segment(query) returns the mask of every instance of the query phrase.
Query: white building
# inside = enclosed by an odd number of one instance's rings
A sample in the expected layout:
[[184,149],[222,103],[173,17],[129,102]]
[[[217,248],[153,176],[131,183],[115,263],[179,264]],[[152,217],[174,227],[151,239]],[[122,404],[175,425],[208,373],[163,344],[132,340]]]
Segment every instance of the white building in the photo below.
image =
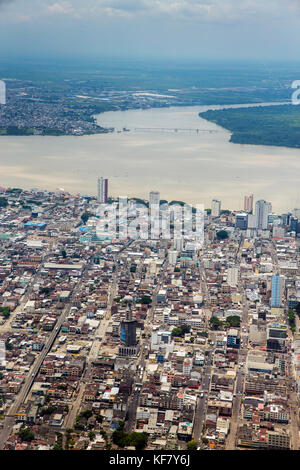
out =
[[98,178],[97,191],[97,197],[98,203],[103,204],[101,203],[106,203],[108,199],[108,179],[102,178],[104,177],[100,177]]
[[6,363],[6,351],[5,342],[4,340],[0,340],[0,367],[5,367]]
[[184,247],[184,242],[183,238],[175,238],[174,241],[174,249],[178,251],[182,251]]
[[178,252],[174,250],[170,250],[168,254],[168,258],[169,264],[174,265],[175,265],[177,260]]
[[236,287],[238,283],[239,272],[239,268],[237,267],[229,267],[227,271],[227,283],[232,287]]
[[151,350],[155,351],[161,349],[166,349],[166,351],[168,351],[172,352],[173,350],[174,343],[172,339],[171,331],[153,331],[151,337]]
[[212,200],[211,209],[211,216],[214,217],[219,217],[220,215],[221,205],[221,201],[219,200],[214,200],[216,199]]
[[246,195],[244,198],[244,211],[248,213],[252,212],[253,210],[253,194],[252,194],[248,196]]
[[272,208],[271,203],[269,203],[264,200],[260,200],[256,202],[255,207],[255,227],[258,229],[263,230],[267,230],[268,226],[268,215],[272,212]]
[[193,365],[193,363],[192,359],[186,359],[183,364],[183,375],[188,376],[190,376]]
[[160,200],[160,193],[157,191],[151,191],[149,194],[149,204],[150,206],[156,204],[158,204],[159,206]]

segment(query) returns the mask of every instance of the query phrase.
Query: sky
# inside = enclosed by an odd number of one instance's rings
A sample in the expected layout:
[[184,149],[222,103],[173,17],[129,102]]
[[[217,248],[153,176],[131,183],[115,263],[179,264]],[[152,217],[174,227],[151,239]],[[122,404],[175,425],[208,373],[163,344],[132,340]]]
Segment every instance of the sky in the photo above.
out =
[[203,59],[247,59],[280,60],[285,59],[297,61],[300,57],[300,0],[64,0],[0,0],[0,54],[1,58],[34,57],[70,57],[74,58],[123,57],[184,58]]

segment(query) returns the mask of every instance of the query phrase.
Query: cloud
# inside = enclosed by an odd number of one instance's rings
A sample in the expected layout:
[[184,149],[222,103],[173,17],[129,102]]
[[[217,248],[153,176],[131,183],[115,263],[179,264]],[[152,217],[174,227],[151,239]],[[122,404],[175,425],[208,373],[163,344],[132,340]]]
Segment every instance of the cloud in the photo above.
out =
[[[265,0],[209,0],[84,0],[30,0],[0,0],[0,7],[5,5],[14,4],[15,13],[22,15],[28,15],[35,19],[46,17],[68,16],[92,21],[105,18],[120,17],[131,19],[140,18],[181,19],[198,20],[210,23],[219,22],[237,22],[241,20],[252,21],[266,21],[271,18],[281,18],[291,16],[297,16],[300,9],[300,0]],[[9,8],[4,9],[7,13]]]
[[49,5],[47,9],[50,14],[67,14],[67,15],[76,13],[70,2],[57,2],[50,5]]
[[111,1],[104,2],[102,3],[107,3],[109,7],[113,9],[120,10],[135,12],[145,11],[148,10],[149,4],[150,3],[144,0],[109,0]]
[[[95,19],[103,16],[121,16],[131,18],[137,18],[145,16],[150,17],[173,18],[202,19],[211,22],[235,22],[243,19],[256,21],[262,18],[266,19],[274,17],[280,18],[296,11],[300,4],[300,0],[287,0],[283,2],[279,0],[235,0],[86,0],[52,1],[48,1],[47,12],[53,14],[76,15],[81,18],[88,18]],[[39,0],[41,15],[43,8],[44,0]],[[27,0],[29,5],[33,0]]]

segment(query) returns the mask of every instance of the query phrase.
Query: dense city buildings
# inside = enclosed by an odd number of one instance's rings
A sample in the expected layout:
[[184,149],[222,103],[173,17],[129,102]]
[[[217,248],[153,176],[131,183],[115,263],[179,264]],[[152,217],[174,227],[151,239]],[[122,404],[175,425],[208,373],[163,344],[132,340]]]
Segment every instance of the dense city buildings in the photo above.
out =
[[[159,465],[180,465],[188,469],[203,466],[203,456],[222,459],[226,451],[245,451],[227,455],[231,466],[254,450],[283,451],[300,450],[300,197],[299,186],[300,114],[300,63],[295,52],[300,50],[300,0],[264,2],[256,0],[87,0],[0,0],[0,327],[0,451],[30,451],[6,455],[32,461],[40,455],[32,451],[83,451],[84,465],[93,457],[96,465],[129,466],[142,470]],[[63,453],[49,452],[40,456],[60,462]]]
[[[63,191],[26,190],[2,188],[0,198],[0,347],[2,351],[0,377],[0,448],[8,450],[70,449],[103,450],[108,449],[185,450],[194,447],[200,449],[298,449],[299,445],[300,347],[299,318],[300,307],[299,230],[285,214],[271,214],[269,205],[262,201],[255,205],[261,216],[257,227],[240,222],[251,215],[231,210],[220,211],[219,201],[215,202],[215,209],[204,213],[204,244],[200,244],[189,236],[171,230],[168,238],[162,228],[158,238],[151,238],[151,209],[144,200],[145,211],[134,212],[134,200],[110,197],[105,210],[114,209],[117,213],[117,230],[97,230],[99,219],[98,208],[105,203],[89,196],[72,195]],[[137,227],[136,236],[122,233],[127,222]],[[151,201],[158,205],[160,194],[152,191]],[[164,200],[158,213],[165,215],[166,208]],[[147,226],[149,237],[144,237]]]

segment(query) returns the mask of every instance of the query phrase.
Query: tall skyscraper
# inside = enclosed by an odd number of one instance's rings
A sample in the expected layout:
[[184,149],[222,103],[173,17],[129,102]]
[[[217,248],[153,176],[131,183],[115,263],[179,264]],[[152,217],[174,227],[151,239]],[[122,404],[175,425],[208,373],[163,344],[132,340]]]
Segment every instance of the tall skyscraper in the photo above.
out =
[[291,217],[290,224],[290,230],[294,232],[298,233],[299,223],[297,218],[293,217]]
[[287,214],[282,214],[282,217],[281,215],[283,225],[289,226],[291,221],[292,214],[290,213],[285,213]]
[[178,251],[183,251],[184,245],[184,241],[183,237],[179,238],[175,238],[174,241],[174,249]]
[[268,215],[271,213],[272,209],[271,203],[269,203],[264,200],[260,200],[256,202],[255,207],[255,227],[258,229],[262,230],[266,230],[268,227]]
[[253,194],[252,194],[248,196],[246,195],[244,198],[244,211],[248,213],[252,213],[253,211]]
[[160,192],[156,191],[151,191],[149,194],[149,205],[151,205],[158,204],[159,206],[160,200]]
[[221,201],[219,200],[214,200],[216,199],[212,200],[211,209],[211,216],[214,217],[219,217],[220,215],[221,205]]
[[137,342],[136,337],[136,324],[137,324],[136,320],[133,320],[131,310],[129,309],[126,314],[126,320],[125,320],[121,322],[120,335],[120,339],[122,344],[127,347],[136,346]]
[[280,274],[276,274],[272,276],[272,284],[271,303],[271,307],[281,307],[282,305],[282,301],[284,289],[284,277],[279,275]]
[[108,199],[108,179],[106,179],[102,177],[98,177],[97,193],[97,197],[98,203],[106,203]]

